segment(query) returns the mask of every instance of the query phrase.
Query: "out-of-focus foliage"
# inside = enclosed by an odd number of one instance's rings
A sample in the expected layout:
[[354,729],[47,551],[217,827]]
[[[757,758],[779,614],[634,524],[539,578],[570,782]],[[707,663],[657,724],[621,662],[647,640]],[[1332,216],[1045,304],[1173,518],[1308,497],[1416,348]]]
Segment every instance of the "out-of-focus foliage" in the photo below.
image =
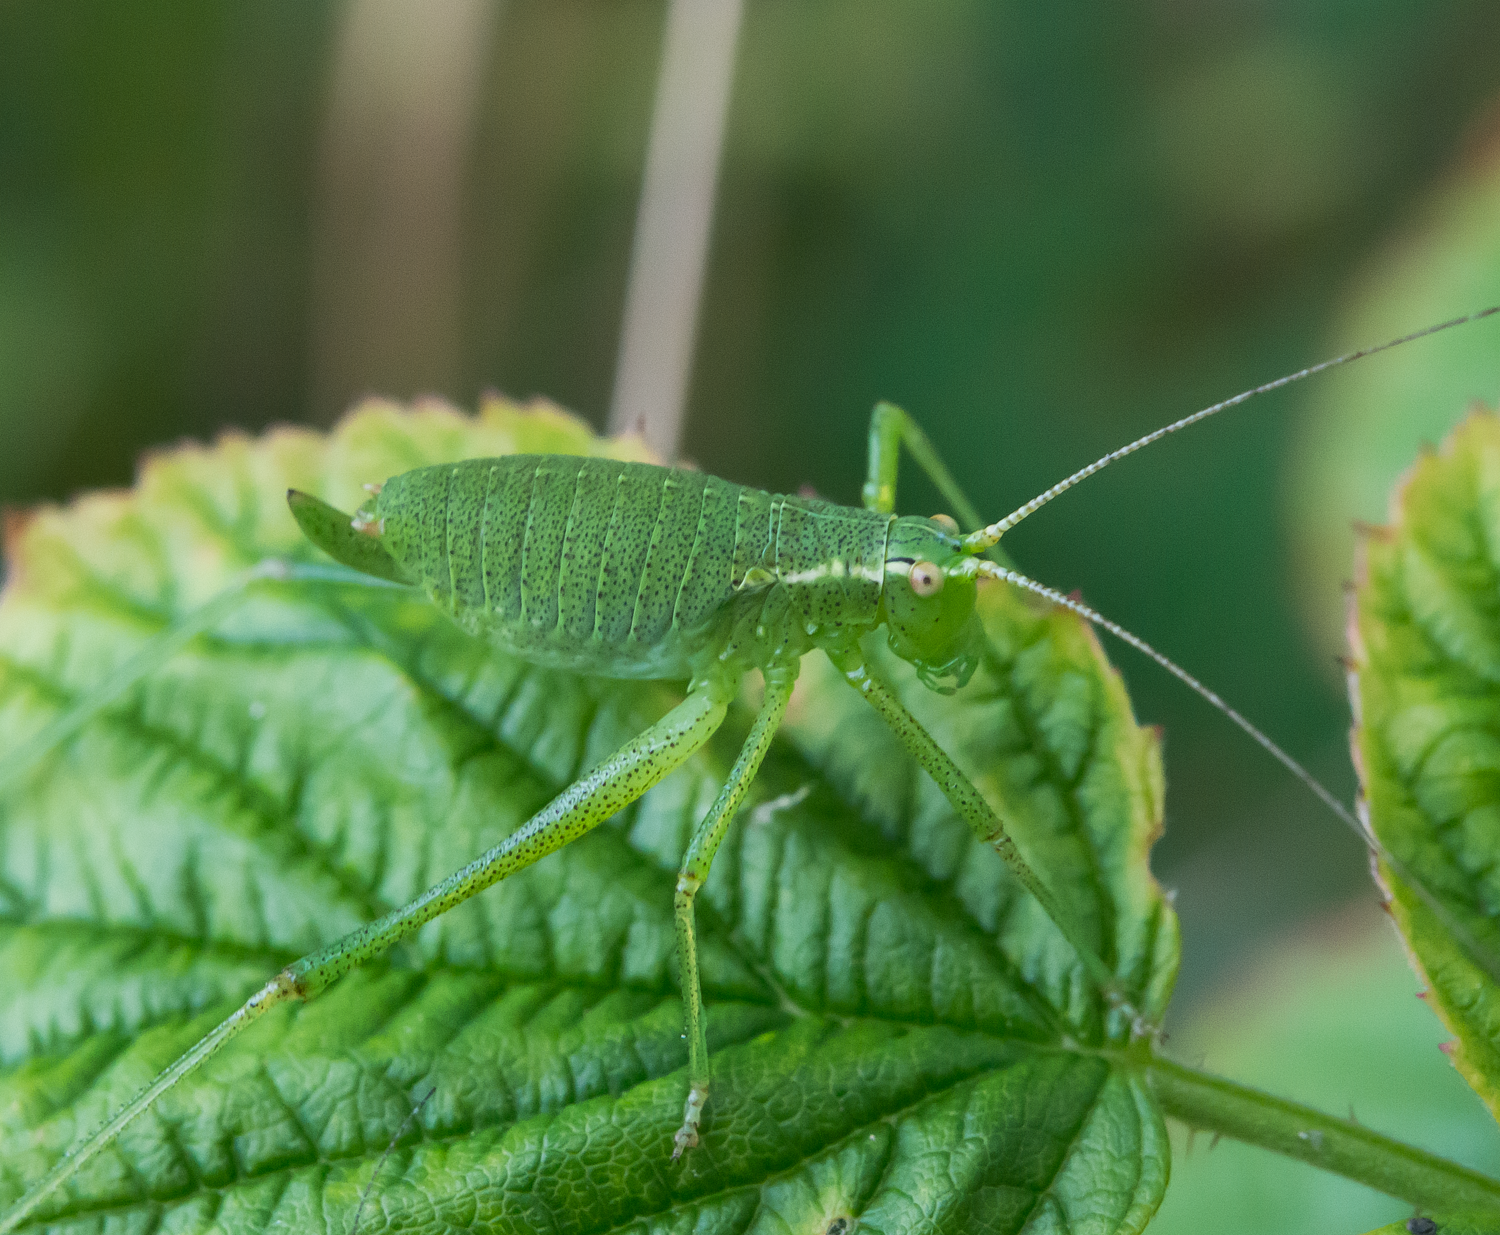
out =
[[[1420,449],[1437,444],[1475,402],[1493,406],[1500,397],[1500,324],[1492,320],[1393,351],[1377,363],[1352,365],[1314,386],[1299,431],[1291,489],[1302,602],[1314,635],[1331,654],[1344,648],[1344,599],[1341,581],[1348,580],[1355,542],[1353,522],[1384,523],[1392,487]],[[1379,252],[1356,282],[1338,326],[1337,350],[1349,350],[1500,302],[1500,144],[1500,139],[1441,186],[1425,207],[1421,221]]]
[[[1174,1028],[1169,1045],[1173,1055],[1215,1072],[1340,1115],[1352,1111],[1362,1124],[1491,1175],[1500,1170],[1500,1129],[1437,1047],[1448,1036],[1416,994],[1419,986],[1386,919],[1375,908],[1362,906],[1325,921],[1307,936],[1285,936],[1238,975],[1224,994],[1196,1007]],[[1247,1145],[1174,1130],[1172,1181],[1150,1235],[1263,1235],[1268,1231],[1348,1233],[1410,1212],[1410,1207],[1354,1183]]]
[[[732,763],[747,717],[612,822],[451,911],[305,1008],[279,1009],[170,1093],[48,1204],[41,1216],[86,1229],[102,1211],[128,1223],[184,1231],[347,1230],[392,1138],[402,1139],[375,1185],[364,1230],[826,1231],[843,1215],[874,1231],[1016,1232],[1036,1220],[1136,1235],[1155,1211],[1168,1177],[1167,1129],[1127,1045],[1131,1024],[1082,979],[1070,947],[855,692],[820,657],[806,667],[794,715],[718,856],[698,909],[714,1081],[702,1145],[679,1163],[669,1157],[687,1087],[672,915],[673,886],[685,843]],[[408,590],[267,583],[242,609],[0,790],[0,1215],[83,1135],[283,965],[402,903],[498,841],[670,705],[670,687],[549,672],[500,654]],[[166,625],[265,556],[313,557],[283,502],[290,485],[352,508],[362,483],[432,462],[516,451],[620,454],[639,443],[600,440],[556,412],[490,404],[478,419],[375,405],[324,437],[294,430],[156,457],[130,494],[97,495],[36,517],[13,547],[17,569],[0,602],[0,748],[12,750]],[[1079,620],[996,586],[980,602],[993,653],[965,693],[943,699],[887,664],[907,703],[1008,814],[1021,846],[1154,1023],[1164,1012],[1178,964],[1176,920],[1145,866],[1161,817],[1158,738],[1133,722],[1122,685]]]

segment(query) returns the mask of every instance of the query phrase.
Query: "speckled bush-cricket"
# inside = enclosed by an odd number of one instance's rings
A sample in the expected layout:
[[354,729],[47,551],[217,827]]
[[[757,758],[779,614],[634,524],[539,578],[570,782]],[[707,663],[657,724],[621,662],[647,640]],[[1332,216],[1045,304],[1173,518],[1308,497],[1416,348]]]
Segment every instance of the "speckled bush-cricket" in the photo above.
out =
[[[290,494],[292,510],[307,536],[345,567],[386,585],[418,588],[469,632],[526,661],[598,676],[688,681],[687,697],[661,719],[579,779],[517,831],[412,902],[287,966],[76,1149],[0,1219],[0,1232],[13,1230],[50,1194],[155,1101],[254,1020],[282,1002],[312,999],[348,970],[380,954],[432,918],[600,824],[680,765],[717,730],[747,671],[759,670],[766,684],[758,715],[726,781],[686,848],[677,884],[675,914],[689,1057],[688,1086],[674,1157],[695,1143],[709,1088],[693,914],[695,895],[787,709],[802,655],[820,649],[885,721],[978,837],[996,849],[1068,942],[1087,978],[1110,997],[1121,1032],[1151,1033],[1135,1012],[1136,993],[1109,968],[1022,856],[986,799],[868,666],[860,640],[883,627],[892,649],[935,691],[959,690],[973,671],[984,641],[973,610],[981,579],[1007,581],[1073,611],[1131,643],[1223,710],[1357,828],[1347,811],[1277,746],[1184,671],[1117,625],[989,556],[1005,532],[1085,477],[1168,434],[1259,394],[1372,352],[1498,311],[1490,309],[1284,377],[1165,426],[1083,468],[996,523],[983,524],[919,428],[900,409],[881,404],[873,417],[863,508],[770,494],[685,470],[562,455],[521,455],[421,468],[369,486],[373,497],[352,517],[304,494]],[[240,595],[231,590],[159,638],[10,757],[0,775],[37,757],[225,614]],[[897,461],[903,445],[936,485],[958,518],[896,516]],[[271,563],[257,573],[316,578],[321,569]]]

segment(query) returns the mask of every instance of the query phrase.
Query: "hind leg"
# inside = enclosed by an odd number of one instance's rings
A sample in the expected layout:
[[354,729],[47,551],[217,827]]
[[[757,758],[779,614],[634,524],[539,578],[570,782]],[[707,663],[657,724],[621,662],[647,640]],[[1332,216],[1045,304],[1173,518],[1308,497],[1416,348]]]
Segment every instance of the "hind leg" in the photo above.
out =
[[701,747],[720,726],[735,688],[731,679],[695,681],[686,698],[661,719],[563,791],[552,802],[504,840],[408,904],[288,965],[232,1014],[155,1078],[150,1084],[25,1193],[0,1220],[0,1235],[15,1231],[52,1194],[162,1096],[273,1007],[289,1002],[311,1000],[351,969],[375,957],[429,921],[491,885],[572,842],[638,798]]
[[917,763],[932,777],[955,810],[981,841],[993,847],[1019,882],[1040,905],[1074,951],[1087,974],[1112,1006],[1122,1007],[1133,1015],[1129,995],[1090,937],[1021,855],[1016,843],[980,791],[895,695],[870,671],[857,647],[829,652],[830,658],[845,678],[884,719]]

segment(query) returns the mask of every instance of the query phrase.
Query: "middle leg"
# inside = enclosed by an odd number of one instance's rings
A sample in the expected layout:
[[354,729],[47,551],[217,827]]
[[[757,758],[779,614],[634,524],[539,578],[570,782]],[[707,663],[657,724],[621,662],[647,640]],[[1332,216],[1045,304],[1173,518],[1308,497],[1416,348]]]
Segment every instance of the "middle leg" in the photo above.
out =
[[714,856],[785,715],[797,675],[798,661],[766,670],[764,700],[751,731],[721,791],[689,843],[679,873],[674,902],[681,987],[689,1046],[689,1095],[685,1105],[683,1123],[674,1139],[673,1159],[698,1143],[698,1126],[709,1089],[709,1065],[696,946],[693,902],[707,875]]

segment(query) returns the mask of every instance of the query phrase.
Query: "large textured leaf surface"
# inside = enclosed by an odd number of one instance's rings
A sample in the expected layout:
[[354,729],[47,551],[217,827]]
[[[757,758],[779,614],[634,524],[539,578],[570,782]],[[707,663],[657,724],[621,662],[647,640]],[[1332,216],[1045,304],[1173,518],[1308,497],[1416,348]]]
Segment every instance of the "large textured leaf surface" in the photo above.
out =
[[[1476,948],[1489,957],[1500,957],[1500,613],[1500,419],[1476,413],[1455,431],[1442,450],[1422,457],[1396,493],[1390,528],[1368,538],[1351,631],[1354,654],[1355,752],[1373,827],[1383,843],[1446,908],[1446,922],[1404,882],[1381,871],[1392,892],[1392,910],[1427,984],[1429,1002],[1457,1039],[1450,1054],[1461,1073],[1494,1113],[1500,1112],[1500,990],[1473,957]],[[1453,924],[1473,942],[1466,948]]]
[[[702,755],[598,831],[437,920],[387,958],[350,975],[312,1004],[277,1010],[166,1097],[53,1199],[30,1230],[347,1232],[367,1187],[362,1230],[774,1232],[866,1231],[1139,1232],[1156,1208],[1168,1171],[1163,1122],[1121,1050],[1129,1029],[1088,984],[1055,930],[817,655],[808,658],[788,735],[778,742],[698,901],[714,1072],[703,1145],[677,1164],[668,1157],[687,1087],[671,923],[676,863],[749,724],[742,710]],[[347,585],[265,582],[242,607],[0,792],[0,1208],[281,965],[410,898],[513,830],[554,793],[672,705],[674,686],[576,678],[495,655],[412,594]],[[0,609],[0,744],[12,749],[153,636],[267,555],[310,560],[282,500],[291,485],[352,509],[361,484],[428,462],[513,451],[620,452],[559,412],[492,403],[474,420],[444,409],[363,408],[326,439],[293,430],[152,459],[136,488],[37,515],[11,543],[11,576]],[[893,666],[897,686],[1013,821],[1024,849],[1155,1019],[1167,1002],[1177,958],[1176,926],[1144,864],[1162,805],[1156,738],[1134,725],[1120,684],[1087,631],[992,589],[983,600],[992,654],[970,688],[944,700]]]

